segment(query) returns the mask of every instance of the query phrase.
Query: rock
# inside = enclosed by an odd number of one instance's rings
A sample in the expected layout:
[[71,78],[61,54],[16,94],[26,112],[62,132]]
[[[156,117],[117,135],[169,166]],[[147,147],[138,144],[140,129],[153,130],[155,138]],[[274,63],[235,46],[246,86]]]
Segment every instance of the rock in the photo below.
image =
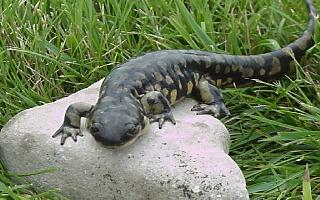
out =
[[56,169],[56,171],[27,177],[27,180],[36,186],[45,190],[59,188],[63,194],[72,199],[189,199],[249,199],[244,177],[235,162],[228,156],[229,142],[229,135],[224,125],[218,120],[210,116],[197,116],[189,109],[195,104],[195,100],[187,99],[180,103],[174,108],[173,113],[177,122],[176,126],[166,122],[161,130],[157,129],[157,124],[152,124],[150,131],[131,145],[120,149],[110,149],[96,142],[88,132],[84,137],[79,137],[77,144],[69,138],[64,146],[59,145],[60,138],[50,138],[55,130],[61,125],[65,111],[69,104],[79,101],[95,103],[101,81],[88,88],[55,102],[23,111],[10,120],[0,133],[0,156],[9,172],[20,173],[28,173],[48,169]]

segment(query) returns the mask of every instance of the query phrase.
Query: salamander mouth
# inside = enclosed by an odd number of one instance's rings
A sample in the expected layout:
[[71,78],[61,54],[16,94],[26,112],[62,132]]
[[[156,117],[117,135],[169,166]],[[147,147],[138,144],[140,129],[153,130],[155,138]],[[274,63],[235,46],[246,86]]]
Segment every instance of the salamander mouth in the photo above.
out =
[[133,124],[127,125],[127,127],[125,133],[120,133],[114,132],[105,128],[101,123],[97,123],[95,122],[94,124],[93,122],[89,128],[89,131],[97,141],[104,145],[108,148],[116,148],[126,146],[130,144],[136,140],[136,139],[140,134],[141,129],[141,125],[137,124]]
[[114,126],[111,129],[111,125],[107,125],[103,123],[98,120],[91,120],[86,122],[86,128],[90,134],[94,137],[97,142],[101,144],[106,148],[108,148],[112,149],[125,147],[131,144],[136,141],[136,139],[145,134],[149,130],[150,126],[149,118],[145,116],[144,117],[142,124],[137,121],[130,122],[128,123],[122,124],[123,129],[121,130],[117,129],[118,133],[113,131],[120,126]]
[[137,135],[135,136],[130,140],[129,141],[112,145],[109,145],[107,144],[103,146],[109,149],[120,149],[125,148],[131,145],[132,144],[141,136],[147,133],[148,133],[149,129],[150,129],[150,125],[149,120],[148,118],[145,118],[146,124],[142,130],[142,126],[139,125],[139,131]]

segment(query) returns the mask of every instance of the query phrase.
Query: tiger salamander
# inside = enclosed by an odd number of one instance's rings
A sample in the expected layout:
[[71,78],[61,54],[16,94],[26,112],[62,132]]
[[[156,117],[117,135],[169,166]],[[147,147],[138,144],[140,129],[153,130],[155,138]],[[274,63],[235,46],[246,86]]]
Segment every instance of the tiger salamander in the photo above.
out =
[[200,103],[194,106],[191,110],[201,114],[210,114],[216,116],[223,114],[229,115],[230,113],[224,104],[222,96],[217,87],[222,86],[243,85],[255,79],[266,81],[278,79],[294,70],[296,61],[300,61],[306,50],[315,45],[312,37],[315,21],[318,17],[311,0],[306,0],[309,16],[308,28],[298,39],[281,49],[271,52],[257,55],[243,56],[219,54],[204,51],[192,50],[165,50],[148,53],[139,57],[133,58],[120,65],[109,74],[102,83],[97,103],[93,105],[85,103],[72,103],[66,111],[62,126],[51,137],[61,136],[61,146],[65,143],[66,138],[71,137],[75,142],[78,135],[82,136],[80,129],[80,117],[88,118],[86,127],[97,141],[112,147],[128,144],[135,140],[151,122],[158,122],[160,130],[166,120],[176,125],[170,106],[190,95],[198,99]]

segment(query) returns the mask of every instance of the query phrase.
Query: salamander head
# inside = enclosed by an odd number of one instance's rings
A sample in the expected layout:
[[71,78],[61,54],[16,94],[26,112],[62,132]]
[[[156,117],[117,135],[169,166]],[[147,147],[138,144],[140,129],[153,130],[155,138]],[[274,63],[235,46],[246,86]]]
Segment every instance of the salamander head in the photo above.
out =
[[142,115],[138,108],[134,109],[135,108],[131,106],[127,106],[123,105],[118,105],[106,106],[102,108],[97,107],[91,114],[87,126],[89,131],[94,137],[98,141],[107,146],[112,147],[122,146],[129,143],[133,142],[137,137],[143,133],[143,131],[148,123],[148,118]]

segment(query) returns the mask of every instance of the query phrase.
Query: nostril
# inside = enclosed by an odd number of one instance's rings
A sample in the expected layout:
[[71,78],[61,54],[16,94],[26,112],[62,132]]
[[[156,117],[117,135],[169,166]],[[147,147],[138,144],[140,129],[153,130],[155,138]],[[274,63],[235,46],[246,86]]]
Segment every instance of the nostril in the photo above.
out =
[[92,133],[96,133],[100,131],[99,130],[100,124],[96,123],[93,123],[90,128],[90,132]]

